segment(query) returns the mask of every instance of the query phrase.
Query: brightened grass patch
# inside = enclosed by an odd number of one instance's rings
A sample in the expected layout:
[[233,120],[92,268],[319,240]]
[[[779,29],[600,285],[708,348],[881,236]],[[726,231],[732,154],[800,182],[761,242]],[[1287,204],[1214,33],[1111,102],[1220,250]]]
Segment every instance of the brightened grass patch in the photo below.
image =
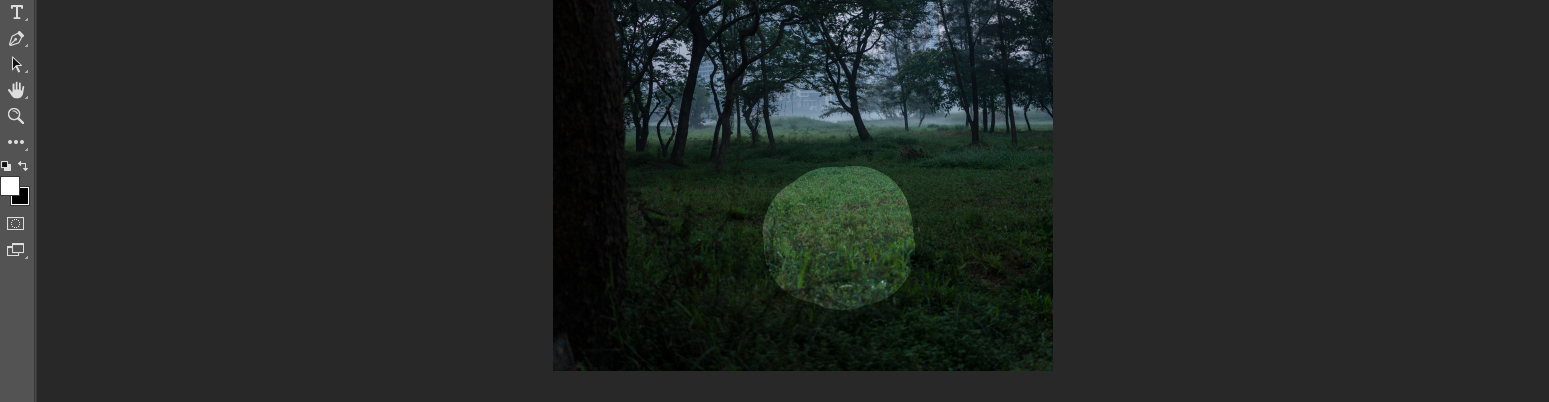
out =
[[901,190],[885,175],[871,168],[853,166],[841,168],[821,168],[809,172],[781,191],[772,202],[765,216],[763,234],[771,274],[782,288],[799,298],[833,309],[851,310],[887,297],[907,279],[909,258],[914,243],[908,204]]

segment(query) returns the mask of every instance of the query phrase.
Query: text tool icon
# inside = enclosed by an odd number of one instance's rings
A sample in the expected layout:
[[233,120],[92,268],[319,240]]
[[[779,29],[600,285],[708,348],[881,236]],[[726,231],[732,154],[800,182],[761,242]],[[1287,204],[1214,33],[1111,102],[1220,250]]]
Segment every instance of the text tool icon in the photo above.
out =
[[14,15],[13,19],[21,19],[20,15],[19,17],[19,12],[25,7],[22,5],[10,5],[10,8],[14,10]]
[[25,230],[25,217],[6,217],[6,230]]
[[14,46],[20,43],[23,38],[25,38],[25,34],[19,31],[14,34],[10,36],[9,46]]
[[13,71],[20,72],[21,72],[21,67],[22,65],[14,56],[10,59],[12,59],[12,67]]
[[20,99],[24,95],[25,87],[19,82],[15,82],[10,89],[6,91],[15,99]]
[[15,108],[10,108],[8,112],[8,119],[16,121],[22,124],[25,124],[25,122],[21,120],[21,113],[19,109]]
[[12,244],[6,247],[6,256],[19,256],[25,252],[25,247],[24,243],[10,243]]

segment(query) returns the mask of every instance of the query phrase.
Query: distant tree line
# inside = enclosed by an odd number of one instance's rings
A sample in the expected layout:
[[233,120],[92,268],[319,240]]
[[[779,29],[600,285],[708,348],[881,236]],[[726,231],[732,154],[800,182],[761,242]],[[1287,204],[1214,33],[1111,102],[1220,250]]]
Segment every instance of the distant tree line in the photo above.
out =
[[1030,109],[1053,116],[1053,0],[612,0],[623,80],[625,121],[635,134],[635,153],[653,149],[674,163],[682,164],[687,130],[713,120],[712,161],[720,170],[734,130],[739,138],[746,127],[754,145],[775,146],[770,116],[779,113],[778,95],[803,87],[831,97],[823,116],[849,114],[862,141],[872,140],[861,115],[871,113],[904,118],[906,130],[923,122],[924,116],[962,109],[972,142],[978,145],[980,133],[1004,129],[1016,141],[1018,108],[1026,128]]

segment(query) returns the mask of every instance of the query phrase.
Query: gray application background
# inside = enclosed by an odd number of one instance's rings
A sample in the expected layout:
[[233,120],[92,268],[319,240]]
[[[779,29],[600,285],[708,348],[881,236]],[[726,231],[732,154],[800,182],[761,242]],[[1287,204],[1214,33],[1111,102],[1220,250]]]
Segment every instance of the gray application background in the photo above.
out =
[[[7,90],[0,93],[0,113],[8,113],[11,108],[19,108],[21,123],[10,119],[10,115],[0,118],[0,160],[11,163],[11,171],[0,170],[0,176],[19,178],[20,187],[29,187],[29,206],[12,206],[8,196],[0,196],[0,218],[23,217],[24,230],[0,230],[0,249],[15,243],[24,243],[22,256],[7,256],[0,252],[0,401],[36,402],[36,269],[39,249],[35,243],[38,221],[36,215],[38,186],[36,180],[37,128],[40,122],[36,110],[39,88],[36,83],[40,65],[36,57],[38,44],[36,0],[6,0],[0,2],[0,39],[7,43],[0,45],[0,60],[5,65],[0,73],[0,88]],[[17,99],[10,94],[14,82],[24,86],[23,98]],[[19,30],[24,36],[18,44],[10,45],[10,38]],[[22,64],[20,72],[12,70],[12,57]],[[18,10],[12,10],[11,5],[23,5],[17,20]],[[0,229],[7,229],[6,220],[0,220]],[[21,163],[26,163],[27,171],[22,170]]]

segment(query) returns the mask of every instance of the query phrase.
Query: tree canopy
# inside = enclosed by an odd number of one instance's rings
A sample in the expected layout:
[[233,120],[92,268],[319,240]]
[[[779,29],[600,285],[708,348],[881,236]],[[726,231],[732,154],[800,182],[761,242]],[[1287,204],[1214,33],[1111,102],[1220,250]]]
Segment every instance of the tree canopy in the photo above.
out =
[[718,124],[712,158],[718,168],[737,119],[758,136],[760,121],[772,148],[774,136],[768,118],[783,111],[770,101],[800,88],[826,95],[825,115],[849,115],[861,140],[871,140],[862,115],[871,114],[909,119],[956,110],[964,111],[975,144],[981,131],[996,129],[997,121],[1016,137],[1015,109],[1038,110],[1053,116],[1053,0],[612,0],[624,87],[626,121],[637,130],[635,152],[647,151],[648,127],[671,116],[672,136],[658,145],[671,147],[666,153],[671,161],[682,165],[683,147],[690,126],[699,126],[706,118]]

